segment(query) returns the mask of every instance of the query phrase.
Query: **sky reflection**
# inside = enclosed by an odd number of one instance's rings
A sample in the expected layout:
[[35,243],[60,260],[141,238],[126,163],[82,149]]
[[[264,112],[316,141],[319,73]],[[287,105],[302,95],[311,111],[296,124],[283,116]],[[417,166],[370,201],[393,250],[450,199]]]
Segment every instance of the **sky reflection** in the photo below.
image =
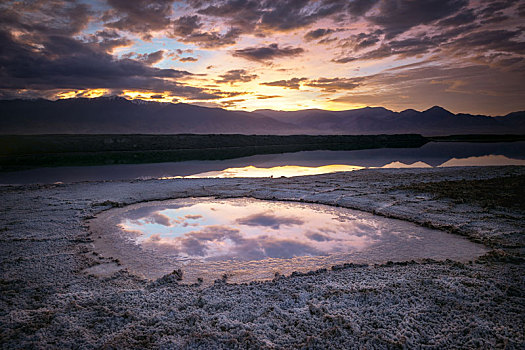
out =
[[125,212],[121,217],[119,225],[133,241],[146,249],[184,261],[190,260],[203,261],[247,261],[267,259],[289,259],[299,257],[324,256],[360,252],[370,252],[380,255],[398,245],[404,252],[411,251],[406,247],[417,242],[432,245],[436,232],[401,221],[382,218],[370,214],[327,206],[288,202],[263,201],[245,198],[227,199],[228,200],[190,198],[170,202],[168,206],[156,205],[144,206]]
[[348,262],[372,264],[390,261],[404,261],[428,258],[439,260],[449,259],[467,261],[487,252],[485,248],[460,236],[419,226],[409,222],[381,217],[368,213],[337,207],[308,203],[258,200],[249,198],[218,199],[210,197],[201,197],[142,203],[114,209],[101,213],[95,226],[103,230],[96,244],[98,248],[117,258],[133,272],[147,278],[156,279],[178,268],[183,269],[185,282],[192,283],[203,277],[206,284],[226,274],[231,282],[242,282],[273,279],[275,273],[289,274],[295,271],[309,271]]
[[347,252],[363,249],[377,242],[385,234],[395,234],[395,230],[372,220],[329,209],[310,208],[301,204],[234,199],[228,200],[188,201],[178,208],[158,208],[154,211],[144,211],[145,216],[138,218],[135,212],[125,216],[119,226],[126,231],[133,232],[136,242],[147,248],[159,250],[182,258],[222,260],[234,259],[239,260],[256,260],[268,258],[290,258],[298,256],[324,255],[336,252]]
[[[235,168],[230,168],[220,171],[213,171],[184,176],[187,178],[225,178],[248,177],[286,177],[312,175],[316,175],[337,172],[344,172],[370,168],[400,169],[405,168],[432,168],[432,166],[422,161],[418,161],[405,163],[400,161],[393,161],[382,166],[375,167],[373,166],[369,167],[353,165],[345,165],[337,164],[314,167],[302,166],[280,166],[267,168],[251,166]],[[473,166],[492,166],[515,165],[525,165],[525,160],[521,159],[515,159],[500,155],[485,155],[485,156],[461,158],[452,158],[436,167]]]

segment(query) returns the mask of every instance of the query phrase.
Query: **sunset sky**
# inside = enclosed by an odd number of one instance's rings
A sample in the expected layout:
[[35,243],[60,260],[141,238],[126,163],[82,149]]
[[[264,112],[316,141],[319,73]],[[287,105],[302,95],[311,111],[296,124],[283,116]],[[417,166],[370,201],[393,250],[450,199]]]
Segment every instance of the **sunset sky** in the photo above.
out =
[[1,1],[0,6],[0,99],[43,97],[49,99],[114,95],[160,101],[194,103],[204,106],[249,110],[266,108],[284,110],[315,108],[340,110],[380,105],[396,111],[412,108],[422,110],[437,104],[456,113],[461,112],[498,115],[525,109],[525,1],[457,0],[299,0],[265,1],[220,0],[216,1],[130,0],[85,1],[36,0],[32,1]]

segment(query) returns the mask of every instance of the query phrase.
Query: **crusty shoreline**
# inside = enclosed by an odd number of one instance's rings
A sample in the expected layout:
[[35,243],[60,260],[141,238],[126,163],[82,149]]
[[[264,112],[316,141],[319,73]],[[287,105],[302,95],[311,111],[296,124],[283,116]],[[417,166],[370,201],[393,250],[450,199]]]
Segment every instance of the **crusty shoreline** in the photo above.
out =
[[[474,201],[462,201],[425,192],[425,182],[490,179],[525,175],[524,167],[487,167],[480,168],[365,170],[355,172],[282,179],[186,179],[119,182],[93,182],[59,185],[3,186],[0,195],[1,279],[0,316],[2,348],[100,348],[199,348],[288,348],[292,347],[333,348],[371,347],[386,348],[423,345],[434,348],[467,347],[521,348],[524,344],[524,260],[523,213],[519,208],[485,207]],[[494,250],[471,264],[427,261],[366,266],[348,265],[310,273],[281,276],[270,282],[236,285],[220,279],[208,287],[179,285],[175,274],[152,282],[131,275],[110,257],[102,257],[94,251],[86,220],[105,209],[145,201],[187,197],[191,196],[250,197],[262,199],[293,200],[343,206],[401,219],[463,235]],[[87,273],[98,266],[111,271],[101,278]]]

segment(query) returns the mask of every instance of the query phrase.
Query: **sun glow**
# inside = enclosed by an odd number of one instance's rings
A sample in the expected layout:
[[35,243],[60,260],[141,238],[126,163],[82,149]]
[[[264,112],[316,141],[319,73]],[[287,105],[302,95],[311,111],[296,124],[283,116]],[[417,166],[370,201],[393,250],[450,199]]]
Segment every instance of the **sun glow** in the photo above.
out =
[[110,90],[106,89],[85,89],[87,90],[83,90],[67,91],[58,93],[54,96],[58,99],[80,98],[78,97],[86,98],[95,98],[104,96],[110,94]]
[[170,95],[170,93],[165,91],[163,93],[143,91],[138,91],[124,90],[120,96],[132,100],[138,99],[141,100],[159,102],[176,102],[178,99]]

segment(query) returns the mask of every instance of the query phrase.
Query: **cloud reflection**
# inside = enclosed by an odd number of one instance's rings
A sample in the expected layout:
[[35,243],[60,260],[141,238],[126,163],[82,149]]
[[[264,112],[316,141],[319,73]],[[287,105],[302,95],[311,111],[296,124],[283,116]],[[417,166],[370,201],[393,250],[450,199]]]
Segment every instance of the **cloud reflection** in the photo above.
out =
[[379,236],[374,232],[379,228],[376,223],[341,215],[332,210],[321,209],[321,207],[294,203],[267,202],[243,199],[222,200],[212,200],[197,203],[195,199],[188,199],[187,203],[176,208],[171,206],[167,209],[153,205],[141,211],[145,216],[139,219],[135,210],[119,224],[126,232],[140,232],[140,235],[135,234],[131,237],[144,247],[181,258],[213,260],[239,260],[246,261],[273,258],[289,259],[295,257],[325,255],[334,252],[360,250],[376,242]]
[[297,218],[289,217],[277,216],[270,212],[265,212],[251,215],[246,217],[237,219],[236,223],[243,225],[254,226],[265,226],[270,227],[275,230],[279,229],[281,225],[286,226],[301,225],[305,222]]

